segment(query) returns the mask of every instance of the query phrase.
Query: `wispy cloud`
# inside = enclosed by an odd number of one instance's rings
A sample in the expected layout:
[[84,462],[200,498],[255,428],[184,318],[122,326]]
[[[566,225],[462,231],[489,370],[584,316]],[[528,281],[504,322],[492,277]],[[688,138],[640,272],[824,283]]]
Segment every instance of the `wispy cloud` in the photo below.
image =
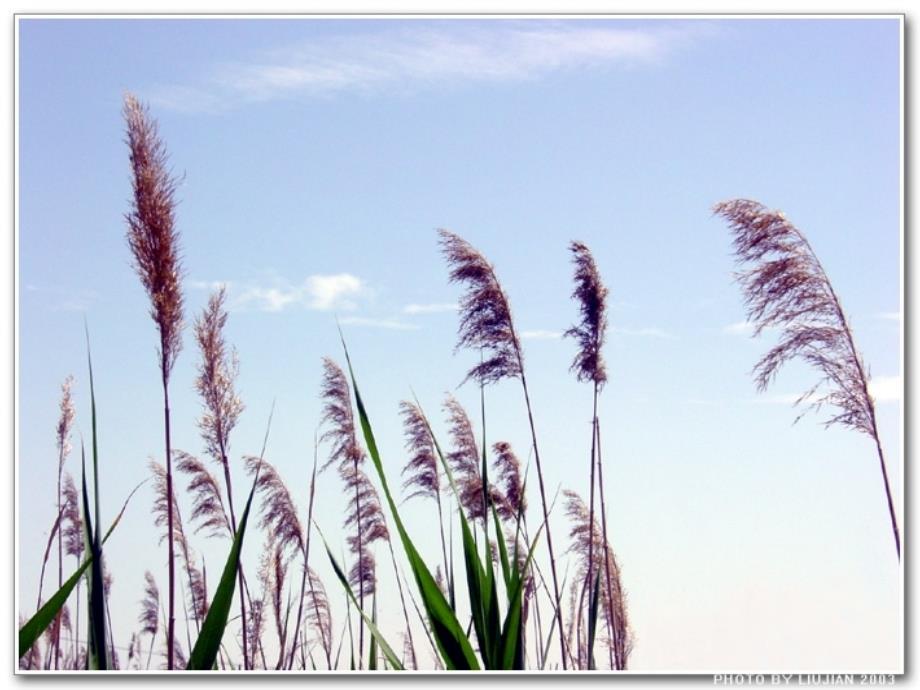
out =
[[79,312],[86,312],[93,303],[97,301],[99,295],[95,290],[65,288],[61,286],[41,285],[30,283],[23,286],[25,292],[34,294],[48,301],[47,308],[52,311]]
[[444,303],[414,304],[404,305],[402,312],[408,315],[415,315],[437,313],[452,312],[458,309],[457,303]]
[[450,24],[416,23],[403,28],[317,37],[303,45],[289,45],[246,61],[224,63],[216,66],[197,83],[163,84],[147,92],[157,107],[196,111],[213,111],[249,102],[261,102],[295,96],[322,96],[349,91],[372,92],[380,90],[407,89],[458,82],[492,82],[533,80],[554,72],[576,68],[616,67],[655,63],[713,29],[702,23],[679,27],[672,25],[618,28],[606,22],[497,21],[475,25],[455,21]]
[[561,331],[545,330],[523,330],[520,334],[521,338],[532,340],[545,340],[560,339],[563,334]]
[[883,312],[876,314],[876,317],[884,320],[899,321],[901,320],[901,316],[899,312]]
[[383,319],[353,316],[344,317],[339,320],[340,324],[376,328],[390,330],[419,330],[420,327],[416,324],[408,323],[393,319]]
[[278,312],[290,307],[297,307],[319,311],[342,310],[346,311],[355,309],[360,298],[368,296],[370,291],[361,279],[349,273],[327,275],[313,275],[306,277],[301,284],[292,284],[283,280],[276,280],[269,286],[249,283],[239,284],[228,281],[207,281],[197,280],[188,282],[190,286],[197,289],[212,290],[223,285],[229,289],[233,308],[250,309],[272,312]]

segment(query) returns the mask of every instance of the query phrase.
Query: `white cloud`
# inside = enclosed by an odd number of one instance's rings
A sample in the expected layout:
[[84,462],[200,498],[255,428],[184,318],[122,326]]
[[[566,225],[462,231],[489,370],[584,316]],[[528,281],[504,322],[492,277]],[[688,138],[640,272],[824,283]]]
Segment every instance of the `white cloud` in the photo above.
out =
[[561,331],[543,330],[525,330],[520,333],[522,339],[542,340],[560,339],[563,335]]
[[345,317],[339,320],[341,324],[346,325],[362,326],[392,330],[419,330],[419,325],[402,322],[396,320],[359,317]]
[[251,61],[221,64],[197,84],[164,84],[148,92],[148,97],[159,107],[191,111],[213,111],[241,103],[266,101],[298,95],[321,96],[346,91],[367,91],[437,85],[459,81],[494,82],[532,80],[554,72],[575,68],[591,68],[654,63],[702,35],[714,31],[710,25],[617,28],[606,22],[582,22],[576,23],[495,21],[478,27],[455,21],[449,29],[417,22],[399,30],[391,29],[314,38],[310,43],[278,48]]
[[753,334],[754,328],[753,324],[747,321],[740,321],[728,325],[722,328],[722,333],[730,335],[749,335]]
[[899,321],[901,320],[901,314],[898,312],[883,312],[876,314],[877,318],[886,320]]
[[872,396],[876,402],[893,402],[901,400],[903,387],[901,376],[878,376],[872,378],[869,383],[869,389]]
[[324,310],[329,310],[337,308],[349,309],[354,308],[354,303],[351,298],[361,295],[364,291],[364,285],[360,279],[347,273],[332,275],[313,275],[308,277],[305,282],[304,287],[308,300],[308,306],[313,309]]
[[188,283],[189,287],[195,289],[212,291],[217,290],[222,287],[226,287],[229,291],[232,283],[225,281],[214,281],[190,280]]
[[[330,275],[310,275],[299,285],[293,285],[279,280],[273,286],[242,285],[233,297],[234,305],[243,308],[251,308],[263,311],[277,312],[292,306],[299,306],[307,309],[323,311],[338,310],[351,310],[357,308],[357,299],[365,296],[370,292],[359,277],[346,273]],[[210,288],[221,283],[197,281],[196,287]]]
[[[902,399],[902,380],[900,376],[881,376],[873,377],[869,383],[869,391],[877,403],[896,402]],[[803,393],[766,395],[755,398],[755,402],[767,404],[776,404],[791,405],[796,403],[802,397]],[[825,390],[816,390],[810,399],[817,400],[829,391]],[[801,402],[807,404],[807,399]]]
[[412,315],[449,312],[458,310],[458,305],[455,303],[444,303],[416,304],[405,305],[402,310],[404,314]]

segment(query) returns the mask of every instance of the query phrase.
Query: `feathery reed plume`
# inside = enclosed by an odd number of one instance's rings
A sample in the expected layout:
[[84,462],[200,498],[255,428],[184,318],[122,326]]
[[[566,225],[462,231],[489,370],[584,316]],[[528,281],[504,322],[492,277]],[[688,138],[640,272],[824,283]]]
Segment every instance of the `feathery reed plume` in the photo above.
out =
[[63,501],[62,512],[64,544],[65,553],[80,560],[84,549],[83,532],[83,523],[79,505],[78,495],[72,475],[68,473],[64,475],[63,494]]
[[279,644],[279,658],[276,666],[276,670],[280,669],[284,659],[287,630],[286,629],[286,616],[283,612],[283,596],[285,583],[287,578],[288,562],[286,558],[284,544],[276,540],[268,552],[270,560],[269,567],[269,577],[271,601]]
[[[598,429],[598,394],[608,379],[602,351],[605,340],[607,324],[606,307],[608,291],[602,281],[593,256],[588,247],[580,242],[574,241],[569,244],[575,270],[574,275],[575,287],[571,297],[579,303],[580,322],[567,330],[564,335],[573,338],[578,342],[579,348],[570,370],[574,372],[578,381],[589,381],[593,383],[592,428],[589,480],[589,524],[595,524],[595,487],[602,472],[599,462],[599,452],[597,447]],[[594,583],[594,544],[591,540],[588,545],[586,582]],[[604,539],[606,544],[606,506],[601,492]],[[593,649],[588,649],[589,669],[594,666]],[[612,583],[608,581],[605,585],[609,593]]]
[[485,512],[479,450],[472,424],[464,408],[452,395],[447,393],[443,407],[448,417],[448,431],[451,442],[451,447],[445,458],[451,468],[459,493],[458,499],[462,508],[466,511],[469,521],[484,521]]
[[347,538],[350,549],[356,558],[349,574],[350,585],[359,593],[359,598],[372,596],[376,590],[376,561],[370,548],[374,541],[388,540],[389,536],[377,491],[365,473],[359,468],[344,467],[340,472],[349,497],[344,527],[354,527],[355,533]]
[[199,569],[190,563],[188,568],[189,572],[190,585],[188,594],[189,600],[189,607],[197,621],[203,621],[207,615],[208,609],[208,599],[206,577],[203,569]]
[[[63,513],[62,477],[64,463],[71,449],[70,436],[75,414],[71,391],[73,383],[73,376],[69,375],[64,381],[61,387],[62,395],[60,403],[60,413],[56,429],[56,434],[58,454],[57,491],[56,495],[58,516]],[[59,530],[57,535],[58,555],[58,589],[63,585],[63,561],[64,551],[62,530]],[[54,668],[58,669],[60,665],[60,634],[54,642]]]
[[144,597],[141,602],[141,613],[137,621],[141,626],[141,632],[155,637],[159,629],[159,610],[160,606],[159,597],[159,590],[152,574],[146,570],[145,577]]
[[139,653],[139,644],[140,640],[135,632],[132,632],[131,638],[129,643],[127,669],[131,670],[133,662],[135,668],[139,668],[136,661]]
[[[180,644],[178,640],[177,640],[172,650],[166,649],[167,663],[166,670],[181,670],[186,668],[187,664],[187,660]],[[171,654],[172,660],[172,669],[169,668],[169,660]],[[161,670],[164,670],[161,665]]]
[[[450,282],[464,284],[467,289],[460,302],[460,323],[456,348],[469,347],[479,350],[481,362],[469,371],[465,380],[474,379],[482,386],[508,378],[516,378],[520,381],[527,411],[540,491],[553,584],[554,602],[561,621],[562,615],[560,591],[549,519],[549,504],[546,494],[541,460],[520,341],[514,326],[508,299],[498,280],[491,263],[473,246],[454,233],[441,229],[439,233],[442,252],[448,264]],[[565,637],[560,624],[559,637],[563,668],[567,668]]]
[[182,451],[174,451],[177,462],[176,466],[177,470],[190,476],[190,480],[187,488],[192,497],[192,511],[190,515],[190,520],[197,523],[195,534],[204,531],[210,536],[226,536],[233,537],[234,532],[224,506],[219,486],[216,479],[200,460]]
[[[201,357],[196,380],[196,389],[201,397],[204,409],[198,424],[208,455],[222,466],[230,515],[229,524],[231,536],[236,533],[237,522],[234,508],[231,475],[228,456],[230,433],[236,425],[244,407],[235,390],[235,382],[238,375],[239,365],[236,349],[232,348],[228,351],[223,332],[228,316],[225,306],[226,292],[222,285],[209,299],[207,306],[196,320],[194,330]],[[242,641],[244,660],[248,658],[248,642],[244,625]],[[246,622],[245,597],[240,595],[241,620]],[[238,584],[242,593],[243,573],[241,561],[238,571]]]
[[495,274],[492,266],[479,251],[459,236],[445,229],[439,229],[440,243],[450,270],[450,281],[467,285],[468,291],[462,298],[459,311],[461,316],[457,349],[467,347],[487,352],[482,361],[468,372],[466,379],[473,379],[483,384],[496,382],[504,378],[521,376],[522,370],[519,340],[512,321],[509,302]]
[[323,377],[321,385],[321,397],[323,401],[323,410],[322,423],[326,429],[320,438],[320,442],[329,442],[331,446],[328,459],[319,470],[324,472],[333,462],[345,467],[362,464],[366,455],[357,440],[350,390],[347,378],[341,368],[331,359],[323,357]]
[[211,295],[207,306],[195,322],[194,331],[201,355],[196,382],[196,387],[206,409],[198,422],[208,455],[225,465],[230,433],[237,423],[244,406],[234,389],[239,370],[238,356],[234,348],[228,351],[223,332],[228,316],[225,309],[226,289],[222,286]]
[[[164,421],[167,501],[173,501],[172,472],[172,457],[168,385],[171,372],[181,347],[181,333],[183,322],[183,298],[180,285],[181,269],[179,238],[174,216],[176,182],[167,169],[168,156],[165,147],[159,138],[157,125],[146,108],[131,94],[125,95],[124,110],[132,175],[133,198],[131,211],[125,215],[128,227],[127,238],[138,276],[151,302],[150,314],[158,329],[159,339],[158,353],[164,404]],[[174,667],[175,589],[175,562],[173,541],[170,537],[168,551],[168,586],[167,667],[171,671]],[[167,533],[172,535],[174,531],[170,523]],[[171,524],[172,513],[168,512],[167,517]]]
[[309,587],[307,597],[306,621],[309,627],[314,631],[314,635],[319,637],[320,644],[326,657],[328,667],[331,671],[332,665],[331,659],[332,651],[332,631],[333,623],[327,594],[321,579],[313,569],[309,567],[308,572]]
[[425,419],[420,409],[411,402],[404,401],[400,402],[400,413],[403,419],[406,441],[405,445],[411,456],[402,471],[402,475],[407,475],[402,488],[413,491],[406,498],[406,500],[419,496],[432,498],[440,505],[440,478],[434,444]]
[[576,339],[579,349],[571,368],[579,381],[592,381],[602,386],[607,380],[606,370],[602,350],[605,339],[607,322],[606,311],[607,289],[602,282],[595,261],[588,247],[580,242],[574,241],[569,245],[575,267],[575,288],[571,296],[579,303],[581,321],[567,330],[563,335]]
[[417,497],[429,497],[435,500],[438,512],[439,530],[444,568],[448,570],[448,561],[443,519],[440,485],[440,476],[434,443],[427,420],[418,405],[403,400],[400,404],[400,413],[403,420],[406,449],[411,456],[402,471],[402,475],[408,475],[403,483],[403,490],[412,490],[405,500]]
[[[360,465],[365,461],[365,454],[357,439],[349,383],[342,369],[331,358],[323,358],[323,377],[321,383],[321,397],[323,401],[323,413],[321,424],[326,428],[319,441],[330,443],[329,458],[320,471],[325,471],[332,463],[337,463],[340,476],[352,495],[346,524],[354,524],[356,528],[355,535],[349,538],[349,544],[355,557],[354,572],[348,574],[353,583],[359,583],[358,592],[359,607],[363,610],[365,591],[373,589],[375,561],[365,545],[365,537],[362,530],[366,520],[360,519],[362,515],[361,504]],[[359,616],[359,668],[363,661],[364,620]],[[370,572],[365,572],[365,568],[371,568]]]
[[154,646],[159,627],[159,615],[160,609],[159,590],[152,574],[146,570],[145,577],[144,597],[141,602],[141,612],[138,621],[141,626],[141,634],[147,633],[151,637],[145,668],[149,669]]
[[519,514],[523,514],[527,507],[520,462],[508,442],[500,441],[493,444],[494,459],[493,464],[503,488],[500,492],[493,491],[492,496],[497,512],[502,519],[508,521],[516,521]]
[[[625,669],[631,647],[631,634],[628,623],[624,593],[621,586],[620,571],[613,552],[596,522],[591,522],[589,509],[577,493],[565,489],[565,511],[571,522],[569,551],[581,558],[570,590],[573,606],[569,617],[570,640],[574,634],[575,643],[569,647],[578,668],[587,668],[592,665],[585,631],[589,614],[591,591],[595,577],[601,580],[609,579],[613,586],[610,592],[604,587],[598,588],[600,611],[604,614],[608,631],[608,643],[613,653],[613,669]],[[589,553],[593,555],[595,562],[589,567]],[[588,579],[589,572],[597,572],[598,576]]]
[[823,267],[805,236],[778,211],[772,211],[756,201],[737,199],[716,204],[713,211],[726,220],[732,233],[736,261],[744,269],[735,277],[742,287],[748,320],[753,323],[755,336],[767,328],[781,328],[780,340],[755,365],[753,373],[758,389],[764,392],[784,364],[794,359],[800,359],[818,371],[822,378],[796,402],[809,402],[808,409],[818,410],[825,405],[837,409],[824,425],[838,424],[869,435],[875,443],[882,473],[897,555],[900,560],[900,535],[877,425],[874,402],[869,390],[869,372],[854,344],[852,332],[837,296]]
[[251,475],[258,473],[256,491],[262,498],[259,527],[267,531],[274,542],[286,549],[290,547],[299,551],[303,551],[304,533],[293,500],[284,482],[273,465],[263,458],[256,456],[246,456],[244,460],[246,471]]
[[154,488],[155,496],[153,509],[155,526],[166,529],[161,536],[160,543],[168,538],[170,526],[173,536],[169,541],[170,545],[178,545],[184,564],[189,587],[189,595],[194,603],[191,607],[196,626],[200,630],[201,618],[197,613],[206,606],[206,602],[197,601],[201,588],[201,583],[196,584],[195,580],[197,571],[194,558],[186,536],[178,506],[174,497],[172,503],[172,511],[168,510],[168,483],[166,470],[154,460],[150,460],[148,464],[151,472],[154,476]]

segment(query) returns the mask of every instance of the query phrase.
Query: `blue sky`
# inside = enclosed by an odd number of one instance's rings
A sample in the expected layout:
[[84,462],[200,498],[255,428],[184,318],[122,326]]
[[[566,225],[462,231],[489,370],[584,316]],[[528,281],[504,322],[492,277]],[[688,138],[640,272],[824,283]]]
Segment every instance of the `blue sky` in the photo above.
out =
[[[89,433],[83,318],[91,329],[100,418],[103,512],[111,516],[163,447],[154,330],[124,237],[130,187],[120,108],[126,90],[149,103],[182,181],[178,193],[189,321],[201,309],[213,283],[229,285],[231,314],[226,333],[241,355],[240,391],[247,407],[232,441],[234,457],[258,452],[272,400],[277,407],[268,452],[305,508],[323,354],[340,358],[334,316],[343,324],[391,476],[405,462],[396,405],[413,391],[435,413],[448,389],[475,410],[477,390],[457,387],[475,356],[454,352],[457,288],[448,284],[434,229],[448,227],[478,246],[496,265],[522,334],[548,486],[586,491],[591,391],[567,374],[575,345],[558,337],[576,318],[566,244],[576,237],[591,246],[611,293],[608,385],[601,402],[612,542],[620,560],[636,642],[630,667],[639,670],[827,669],[894,670],[902,666],[900,581],[874,448],[868,439],[808,416],[797,423],[788,402],[814,382],[810,371],[791,365],[767,394],[756,395],[748,372],[770,341],[748,339],[725,226],[709,210],[715,201],[746,196],[783,210],[808,236],[838,290],[874,379],[881,431],[897,503],[901,496],[900,411],[899,25],[898,20],[22,20],[19,25],[20,592],[32,603],[41,555],[53,517],[54,435],[59,384],[69,372],[76,376],[77,429]],[[165,548],[156,550],[146,486],[132,504],[110,547],[116,637],[128,644],[148,568],[165,589]],[[174,446],[200,453],[193,382],[197,355],[188,331],[173,377]],[[506,382],[488,390],[489,434],[526,454],[528,435],[518,385]],[[316,517],[332,540],[341,542],[341,486],[332,471],[321,478]],[[437,554],[430,506],[410,502],[405,509],[422,542]],[[213,579],[228,545],[198,540]],[[551,519],[557,545],[567,544],[567,525],[559,509]],[[315,557],[330,592],[339,595],[330,571]],[[261,535],[246,544],[250,563],[257,557]],[[381,587],[393,587],[381,550]],[[382,617],[395,635],[401,619],[393,612]]]

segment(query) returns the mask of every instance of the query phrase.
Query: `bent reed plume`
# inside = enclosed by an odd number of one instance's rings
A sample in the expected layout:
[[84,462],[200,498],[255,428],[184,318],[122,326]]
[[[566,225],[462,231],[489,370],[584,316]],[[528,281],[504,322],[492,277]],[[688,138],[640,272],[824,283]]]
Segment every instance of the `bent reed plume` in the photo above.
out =
[[869,373],[855,345],[852,331],[837,295],[821,263],[807,239],[780,211],[770,210],[756,200],[736,199],[715,204],[713,212],[726,220],[732,233],[736,261],[742,269],[735,277],[742,289],[748,319],[754,326],[754,335],[759,336],[766,328],[778,328],[781,334],[778,342],[755,365],[753,372],[758,391],[765,391],[784,364],[795,359],[805,362],[822,375],[817,383],[799,397],[795,404],[808,403],[807,409],[818,411],[825,405],[837,409],[825,422],[825,426],[839,425],[868,435],[875,444],[883,481],[897,556],[900,561],[900,534],[877,424],[874,401],[869,391]]

